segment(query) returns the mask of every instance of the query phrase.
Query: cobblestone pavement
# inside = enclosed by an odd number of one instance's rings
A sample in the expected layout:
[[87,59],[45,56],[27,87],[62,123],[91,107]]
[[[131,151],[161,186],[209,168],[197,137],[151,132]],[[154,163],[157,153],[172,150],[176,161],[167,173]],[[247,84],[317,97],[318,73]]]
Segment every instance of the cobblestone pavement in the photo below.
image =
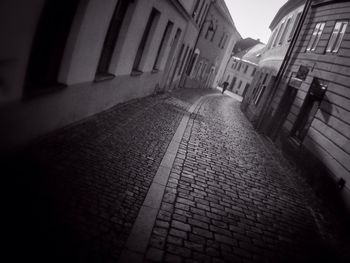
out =
[[299,181],[292,178],[293,174],[280,162],[275,159],[239,109],[239,103],[226,96],[218,95],[207,99],[199,106],[197,114],[192,115],[187,127],[175,160],[149,243],[146,260],[152,262],[336,262],[340,260],[328,242],[328,237],[317,222],[314,211],[320,211],[305,194],[312,194],[305,191],[306,186]]
[[320,228],[313,215],[313,211],[320,211],[309,204],[306,191],[300,191],[298,182],[290,178],[281,163],[274,159],[239,109],[239,104],[229,97],[215,91],[195,90],[180,90],[171,94],[152,96],[122,104],[49,136],[7,161],[8,173],[4,173],[2,186],[5,214],[6,243],[12,248],[7,251],[12,263],[32,259],[36,262],[117,262],[150,185],[175,131],[190,105],[205,94],[217,94],[206,99],[191,116],[178,152],[149,244],[145,261],[178,262],[308,262],[327,260],[334,256],[320,236]]
[[7,243],[12,249],[8,251],[14,262],[31,259],[37,262],[116,262],[155,174],[171,139],[183,115],[192,103],[202,95],[215,92],[206,90],[180,90],[167,95],[152,96],[122,104],[102,113],[50,135],[7,162],[8,169],[4,176],[3,188],[6,188],[8,227]]

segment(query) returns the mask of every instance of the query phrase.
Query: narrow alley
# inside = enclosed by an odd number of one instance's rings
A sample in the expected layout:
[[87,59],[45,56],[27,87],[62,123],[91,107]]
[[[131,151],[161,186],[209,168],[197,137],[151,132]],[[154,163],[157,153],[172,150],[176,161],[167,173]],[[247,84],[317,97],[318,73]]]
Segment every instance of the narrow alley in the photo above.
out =
[[[9,241],[24,253],[10,252],[14,260],[33,257],[38,262],[246,262],[310,262],[316,259],[320,262],[336,262],[338,253],[333,245],[345,244],[336,232],[329,232],[315,216],[323,211],[315,202],[309,201],[313,193],[302,182],[292,177],[292,171],[282,163],[274,159],[263,138],[257,134],[239,108],[240,102],[218,91],[210,90],[182,89],[166,95],[157,95],[125,103],[51,135],[25,151],[21,158],[21,164],[7,163],[16,176],[9,177],[8,189],[18,188],[18,193],[11,204],[11,223],[17,226]],[[175,137],[181,135],[168,180],[162,171],[162,165]],[[159,208],[153,218],[151,209],[146,203],[149,195],[158,196]],[[157,176],[164,181],[165,194],[152,187]],[[139,231],[134,230],[142,210],[144,213]],[[174,132],[183,125],[183,135]],[[141,250],[136,247],[146,244]],[[36,174],[28,179],[28,174]],[[335,244],[330,237],[337,239]],[[24,213],[27,219],[22,221]]]

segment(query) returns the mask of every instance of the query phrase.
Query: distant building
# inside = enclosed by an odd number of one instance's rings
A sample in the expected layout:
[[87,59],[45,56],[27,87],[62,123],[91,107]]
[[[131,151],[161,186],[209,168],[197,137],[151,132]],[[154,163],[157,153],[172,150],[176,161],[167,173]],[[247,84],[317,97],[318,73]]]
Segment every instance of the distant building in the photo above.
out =
[[[33,139],[107,109],[121,102],[178,87],[185,68],[195,50],[207,50],[201,54],[201,62],[204,53],[212,54],[207,66],[211,74],[208,83],[213,80],[225,50],[230,43],[233,32],[233,22],[222,6],[225,1],[218,1],[213,6],[211,0],[130,0],[91,0],[51,1],[47,0],[27,1],[23,0],[13,1],[5,0],[0,3],[0,14],[2,21],[0,28],[2,35],[0,55],[0,149],[25,143]],[[202,41],[197,43],[198,35],[201,27],[204,23],[206,35],[208,24],[206,19],[209,9],[216,33],[210,45],[203,46]],[[208,72],[201,67],[200,76],[205,76]]]
[[249,89],[254,76],[257,70],[259,60],[262,52],[265,45],[258,41],[251,47],[245,49],[235,48],[240,45],[240,40],[235,46],[234,50],[243,50],[233,55],[230,59],[226,67],[226,70],[221,82],[225,81],[229,82],[229,87],[228,89],[241,96],[244,97],[246,93]]
[[225,0],[218,0],[211,3],[206,19],[203,22],[202,28],[195,51],[194,52],[191,60],[188,65],[183,85],[186,87],[209,88],[215,88],[218,84],[219,80],[223,74],[224,68],[234,45],[241,37],[236,28],[224,1]]
[[246,113],[247,117],[255,124],[256,123],[274,84],[276,77],[291,41],[305,4],[305,0],[295,0],[291,1],[288,1],[285,5],[281,7],[271,23],[270,28],[272,33],[264,50],[261,55],[258,66],[258,69],[242,103],[242,108]]

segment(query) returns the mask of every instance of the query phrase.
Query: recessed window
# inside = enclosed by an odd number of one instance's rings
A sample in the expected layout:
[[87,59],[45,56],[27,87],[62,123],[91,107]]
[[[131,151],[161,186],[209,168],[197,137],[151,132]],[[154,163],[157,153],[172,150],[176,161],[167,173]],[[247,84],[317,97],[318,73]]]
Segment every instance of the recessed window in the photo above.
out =
[[291,16],[290,19],[289,17],[285,25],[284,30],[280,38],[279,43],[281,45],[283,43],[286,36],[286,34],[289,28],[291,20]]
[[283,21],[280,26],[278,30],[278,32],[274,40],[272,47],[275,47],[277,44],[281,34],[282,30],[284,26],[285,21]]
[[338,51],[340,46],[346,31],[348,24],[349,23],[344,21],[340,21],[336,23],[332,34],[327,47],[326,52],[333,53],[339,52]]
[[299,12],[297,15],[296,19],[295,20],[291,31],[288,38],[288,41],[292,41],[291,40],[295,32],[298,25],[299,21],[301,17],[302,12]]
[[246,74],[248,70],[249,66],[247,64],[244,71],[244,74]]
[[254,76],[256,72],[256,68],[254,68],[251,74],[251,76]]
[[171,33],[172,32],[173,24],[171,21],[168,21],[167,25],[162,38],[157,54],[153,69],[155,70],[159,70],[164,55],[166,50],[166,48],[169,42]]
[[310,41],[306,50],[307,51],[315,51],[316,48],[322,34],[323,30],[325,26],[325,25],[324,21],[323,23],[317,23],[311,37]]
[[158,10],[154,9],[153,9],[150,15],[147,23],[142,37],[136,54],[133,66],[133,72],[141,72],[140,65],[143,57],[147,42],[151,39],[152,39],[154,32],[151,35],[152,28],[155,28],[160,16],[160,12]]

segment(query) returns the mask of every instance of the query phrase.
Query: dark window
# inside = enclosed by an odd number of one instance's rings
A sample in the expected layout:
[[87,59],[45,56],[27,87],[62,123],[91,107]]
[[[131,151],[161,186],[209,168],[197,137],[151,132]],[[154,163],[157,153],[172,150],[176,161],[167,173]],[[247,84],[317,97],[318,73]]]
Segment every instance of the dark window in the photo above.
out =
[[30,56],[26,78],[26,93],[39,92],[58,84],[58,76],[67,40],[70,32],[71,26],[77,10],[79,2],[78,0],[64,0],[62,1],[46,1],[45,5],[41,14],[40,18],[33,43],[33,47]]
[[203,12],[202,18],[200,20],[199,25],[200,27],[203,22],[206,16],[207,11],[208,11],[209,6],[207,3],[206,5]]
[[236,77],[233,78],[230,88],[229,89],[229,90],[233,90],[234,87],[236,82]]
[[198,13],[198,9],[197,11],[200,1],[201,0],[197,0],[193,11],[192,16],[194,18],[199,15]]
[[153,25],[154,26],[156,23],[157,19],[160,15],[159,11],[153,8],[145,28],[145,30],[142,37],[136,54],[134,63],[133,67],[133,71],[137,71],[140,72],[140,71],[139,67],[141,62],[144,50],[145,47],[150,36],[150,33]]
[[194,62],[195,64],[197,57],[198,59],[198,55],[197,53],[193,55],[189,66],[187,71],[187,75],[190,75],[193,69],[194,65]]
[[249,66],[247,64],[244,71],[244,74],[246,74],[248,70]]
[[186,73],[188,71],[189,67],[189,63],[190,59],[192,56],[193,50],[191,49],[188,54],[186,61],[184,65],[184,71],[186,68]]
[[254,76],[256,72],[256,68],[254,68],[252,72],[251,76]]
[[189,48],[187,45],[186,50],[183,57],[182,58],[179,69],[178,74],[178,76],[181,75],[182,72],[185,64],[186,58],[188,54],[189,50]]
[[242,94],[242,97],[245,97],[246,92],[249,90],[250,85],[251,84],[247,83],[244,90]]
[[201,16],[204,4],[205,1],[202,1],[201,7],[197,17],[196,18],[196,23],[197,23],[201,22],[199,20]]
[[167,46],[168,42],[169,41],[173,26],[173,24],[170,20],[167,24],[167,25],[162,38],[158,51],[153,69],[156,70],[158,70],[162,61],[163,56]]
[[129,3],[129,0],[119,0],[114,11],[109,27],[104,43],[96,74],[96,78],[98,78],[102,75],[107,75],[110,63],[115,47],[122,25]]

